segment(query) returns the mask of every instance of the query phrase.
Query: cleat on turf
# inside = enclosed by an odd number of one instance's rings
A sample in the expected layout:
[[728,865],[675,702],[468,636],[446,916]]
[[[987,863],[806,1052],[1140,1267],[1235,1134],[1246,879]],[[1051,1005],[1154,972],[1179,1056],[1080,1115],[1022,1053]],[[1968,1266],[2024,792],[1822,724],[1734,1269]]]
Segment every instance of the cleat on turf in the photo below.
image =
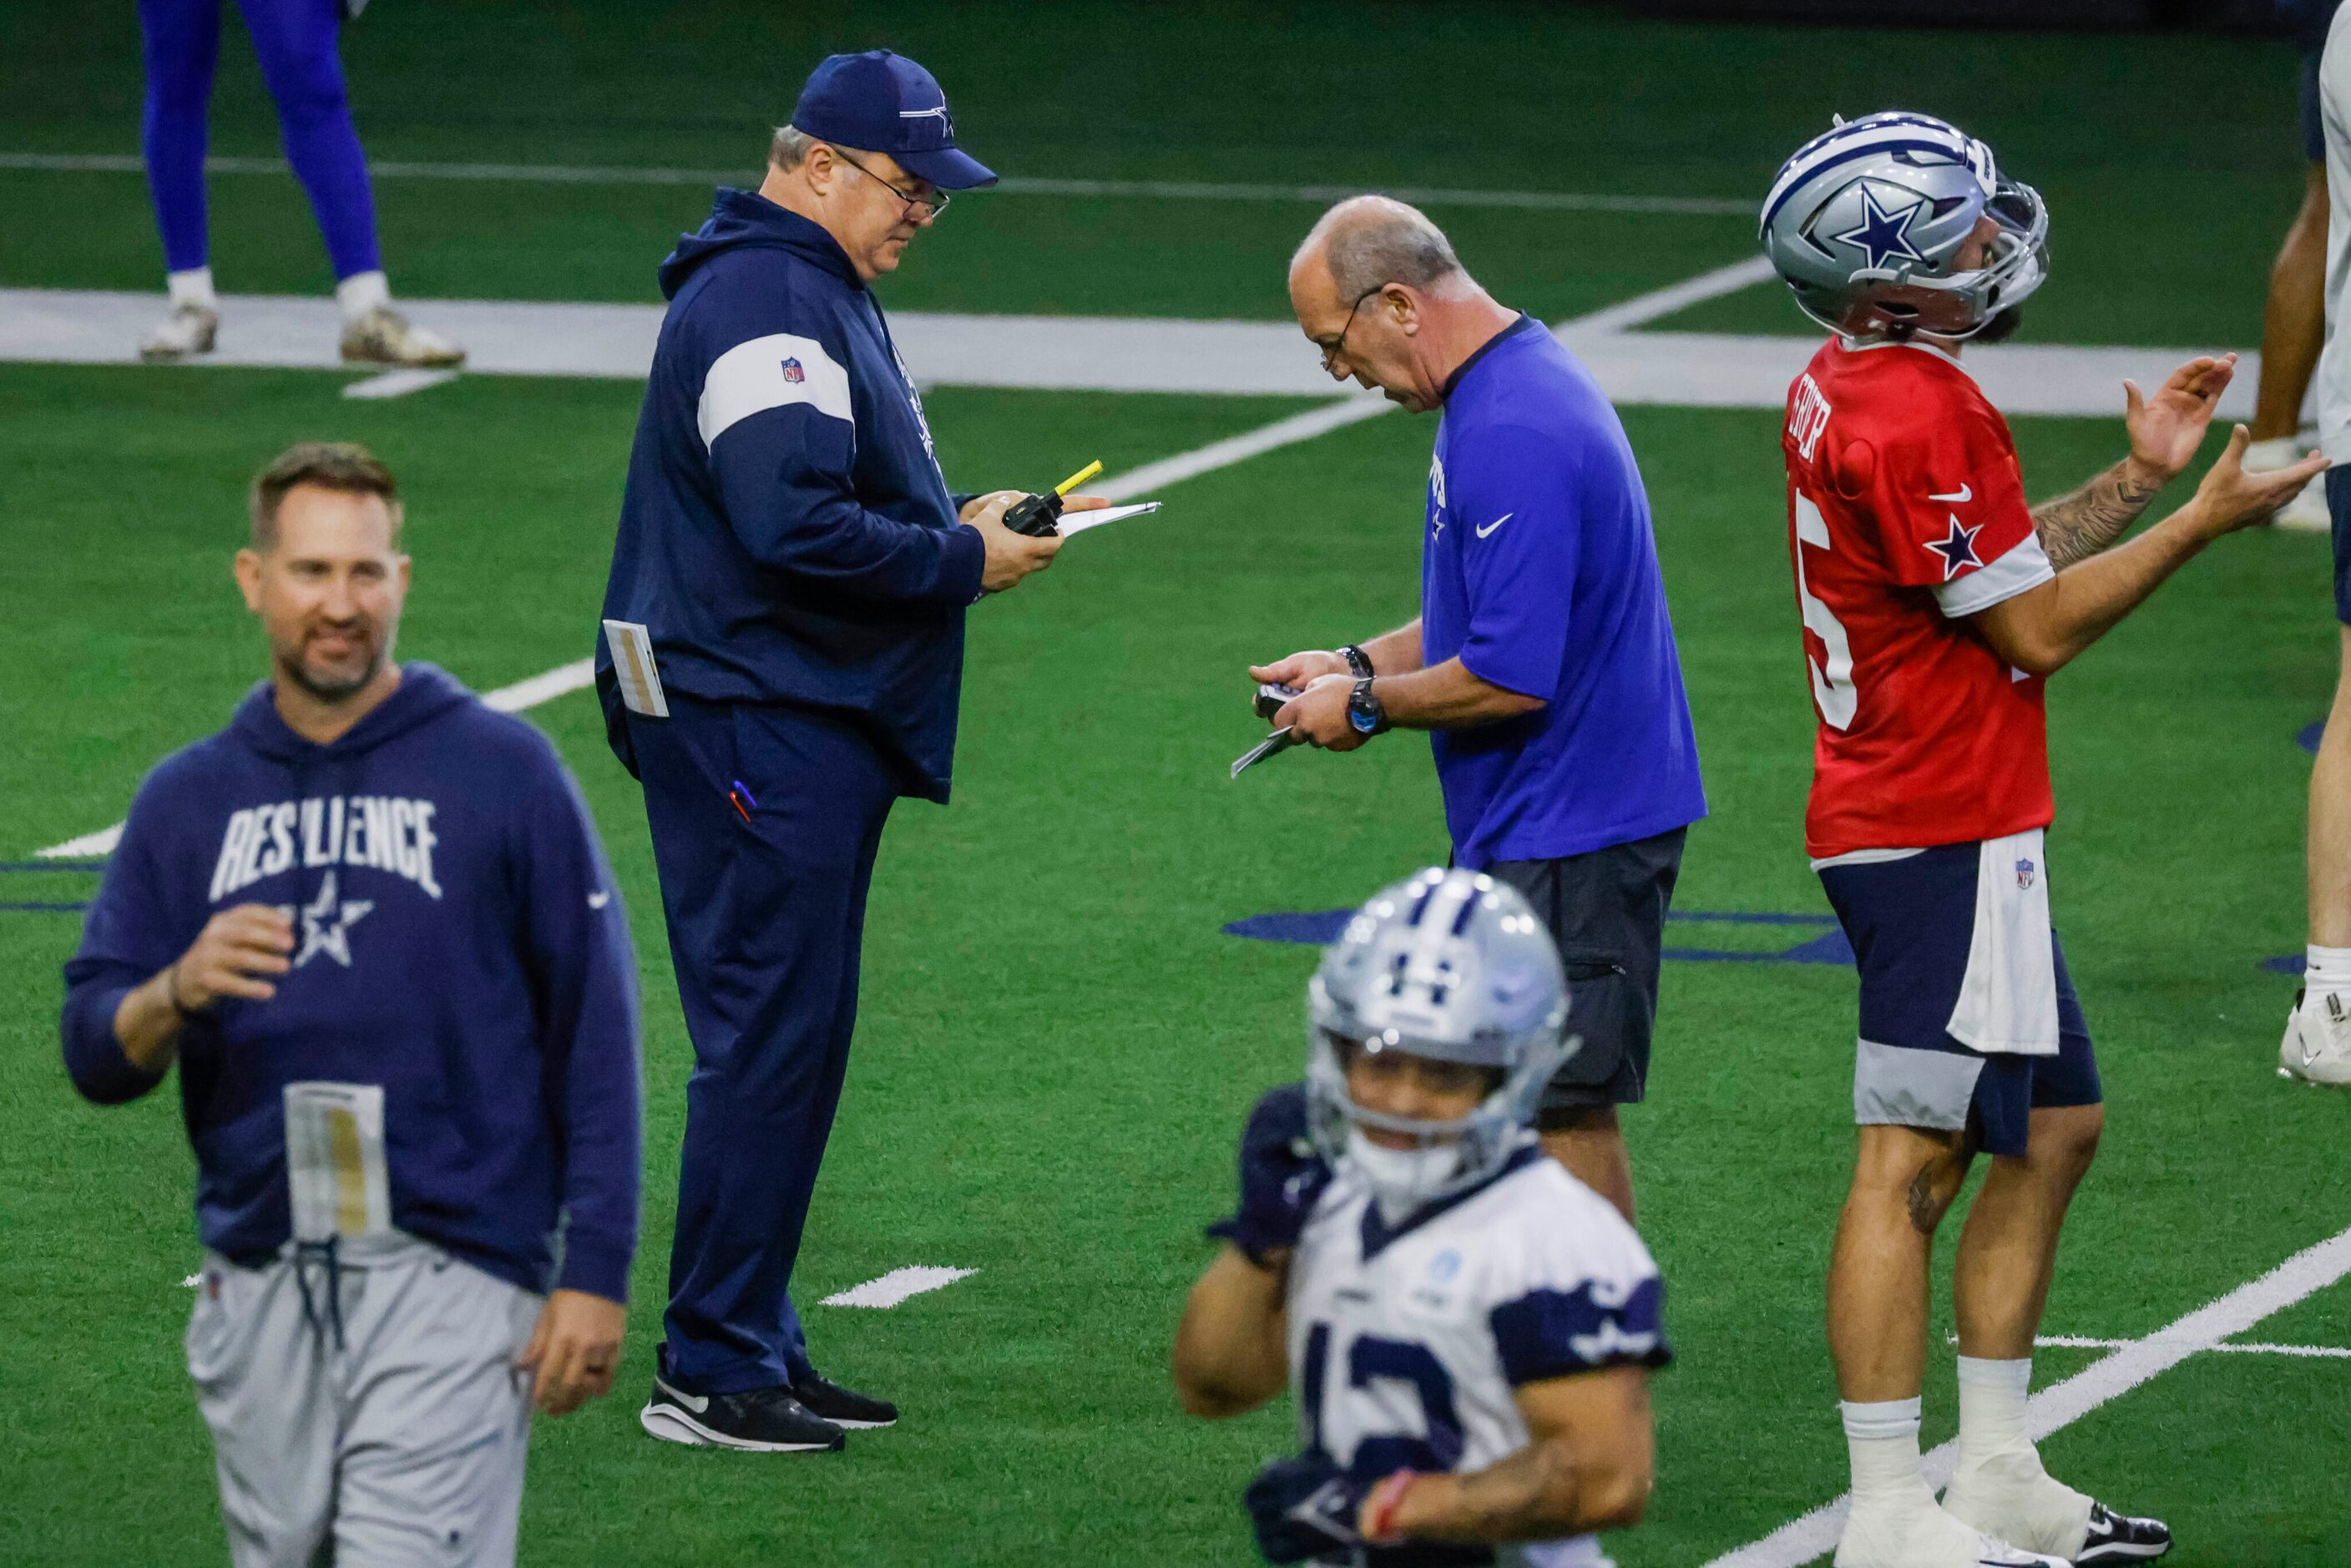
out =
[[805,1408],[820,1417],[847,1430],[885,1429],[894,1425],[900,1414],[893,1403],[845,1388],[812,1373],[793,1383],[790,1391]]
[[220,317],[216,309],[192,303],[179,306],[142,345],[140,351],[141,360],[148,362],[172,362],[214,350]]
[[753,1452],[837,1452],[845,1448],[845,1435],[839,1426],[810,1412],[788,1388],[776,1386],[727,1395],[696,1395],[668,1381],[663,1373],[656,1374],[652,1396],[640,1413],[640,1424],[650,1436],[664,1441]]
[[2340,993],[2329,992],[2314,998],[2299,989],[2286,1024],[2280,1049],[2280,1073],[2316,1084],[2335,1085],[2351,1084],[2351,1007]]
[[345,326],[340,341],[340,356],[344,361],[413,368],[444,368],[463,365],[466,351],[442,335],[413,324],[391,308],[380,306]]
[[2089,1529],[2084,1545],[2073,1560],[2077,1568],[2149,1562],[2169,1552],[2173,1541],[2168,1527],[2158,1520],[2118,1515],[2101,1503],[2094,1503]]

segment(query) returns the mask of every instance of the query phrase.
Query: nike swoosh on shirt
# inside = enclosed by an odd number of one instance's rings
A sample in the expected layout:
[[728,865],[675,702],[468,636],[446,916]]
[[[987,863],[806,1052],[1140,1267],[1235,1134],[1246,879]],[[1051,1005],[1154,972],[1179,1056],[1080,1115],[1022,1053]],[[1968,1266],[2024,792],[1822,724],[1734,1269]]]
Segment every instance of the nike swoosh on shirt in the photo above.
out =
[[1513,512],[1496,518],[1492,523],[1479,527],[1476,527],[1474,530],[1478,538],[1482,539],[1488,537],[1516,514]]
[[1940,494],[1930,494],[1928,499],[1936,501],[1945,501],[1956,503],[1965,503],[1972,498],[1970,486],[1964,482],[1958,492]]
[[610,903],[611,895],[609,891],[600,891],[588,895],[587,902],[590,910],[601,910]]

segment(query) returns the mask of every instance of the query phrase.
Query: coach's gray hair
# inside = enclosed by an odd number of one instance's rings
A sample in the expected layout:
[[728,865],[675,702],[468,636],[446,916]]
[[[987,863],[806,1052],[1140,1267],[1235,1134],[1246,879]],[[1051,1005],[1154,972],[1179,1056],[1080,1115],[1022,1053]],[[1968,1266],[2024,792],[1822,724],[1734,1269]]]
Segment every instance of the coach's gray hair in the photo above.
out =
[[790,125],[787,124],[775,129],[768,153],[769,163],[781,170],[788,171],[799,168],[818,140]]
[[1339,296],[1349,300],[1390,282],[1428,292],[1446,292],[1444,285],[1467,276],[1446,235],[1425,214],[1406,204],[1385,196],[1364,195],[1340,202],[1322,215],[1300,246],[1300,256],[1322,243],[1325,263]]

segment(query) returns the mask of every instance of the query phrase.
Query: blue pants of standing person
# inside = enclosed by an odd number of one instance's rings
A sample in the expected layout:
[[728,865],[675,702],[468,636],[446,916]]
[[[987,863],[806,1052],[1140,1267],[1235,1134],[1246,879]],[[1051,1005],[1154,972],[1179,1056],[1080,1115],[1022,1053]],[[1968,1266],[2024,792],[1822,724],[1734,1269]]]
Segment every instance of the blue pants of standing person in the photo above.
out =
[[782,706],[711,704],[671,693],[669,718],[626,717],[644,795],[681,1003],[693,1045],[663,1374],[692,1390],[719,1395],[792,1384],[810,1372],[802,1328],[787,1293],[819,1167],[841,1092],[855,1014],[865,900],[884,822],[902,785],[896,768],[860,729],[843,720]]
[[[238,0],[266,83],[277,109],[285,153],[308,195],[338,280],[381,268],[369,176],[349,107],[338,50],[340,14],[339,0]],[[151,189],[170,272],[184,272],[209,265],[204,171],[207,141],[207,110],[219,47],[221,0],[139,0],[147,83],[142,136]]]

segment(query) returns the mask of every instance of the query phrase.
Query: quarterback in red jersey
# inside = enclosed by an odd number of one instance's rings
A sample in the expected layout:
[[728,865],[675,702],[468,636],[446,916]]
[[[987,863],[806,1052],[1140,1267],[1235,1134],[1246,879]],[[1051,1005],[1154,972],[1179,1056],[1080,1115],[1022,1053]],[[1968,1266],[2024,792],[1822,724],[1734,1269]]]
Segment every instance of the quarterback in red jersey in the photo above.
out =
[[[2117,1513],[2046,1474],[2024,1424],[2032,1355],[2064,1214],[2104,1128],[2102,1092],[2090,1038],[2050,921],[2043,831],[2053,820],[2043,684],[2221,534],[2262,521],[2325,464],[2247,476],[2241,425],[2189,503],[2129,542],[2108,549],[2197,454],[2235,358],[2191,361],[2149,397],[2125,382],[2130,455],[2067,497],[2031,507],[2007,425],[1959,361],[1963,343],[2005,337],[2046,270],[2046,215],[2035,192],[2001,177],[1989,147],[1931,117],[1891,111],[1834,127],[1783,165],[1762,213],[1761,243],[1802,309],[1835,333],[1791,388],[1782,445],[1789,479],[1790,545],[1818,727],[1807,847],[1855,956],[1861,983],[1855,1101],[1860,1146],[1831,1262],[1829,1327],[1854,1476],[1838,1568],[1975,1568],[1975,1564],[2144,1563],[2169,1551],[2165,1525]],[[1960,1428],[1957,1473],[1939,1504],[1920,1470],[1918,1444],[1931,1239],[1979,1151],[1993,1157],[1964,1226],[1956,1269]]]

